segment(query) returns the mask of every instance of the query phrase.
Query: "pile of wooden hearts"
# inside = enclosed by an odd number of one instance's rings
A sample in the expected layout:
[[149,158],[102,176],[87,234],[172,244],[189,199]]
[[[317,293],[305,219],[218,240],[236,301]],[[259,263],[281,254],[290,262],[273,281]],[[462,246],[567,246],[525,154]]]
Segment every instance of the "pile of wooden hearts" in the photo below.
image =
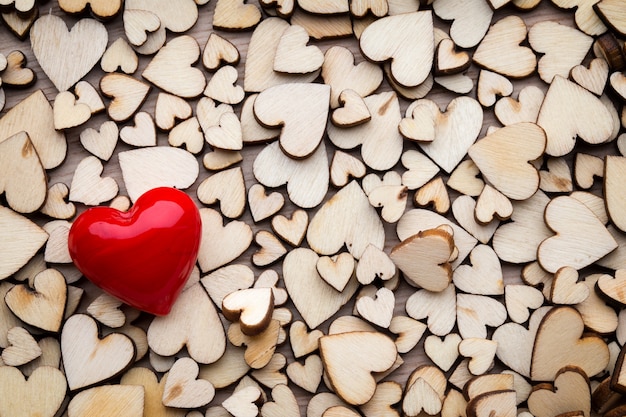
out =
[[[40,17],[36,0],[14,0],[3,6],[1,16],[11,32],[31,45],[0,56],[1,104],[13,105],[0,119],[0,194],[0,416],[300,416],[319,417],[356,416],[620,416],[626,413],[626,189],[620,179],[626,174],[626,47],[626,7],[621,0],[259,0],[259,5],[237,0],[133,0],[60,0]],[[198,201],[204,230],[197,266],[169,316],[148,317],[88,285],[71,263],[66,242],[72,219],[88,206],[106,204],[124,211],[144,192],[159,185],[186,189]],[[43,90],[31,88],[38,77]]]

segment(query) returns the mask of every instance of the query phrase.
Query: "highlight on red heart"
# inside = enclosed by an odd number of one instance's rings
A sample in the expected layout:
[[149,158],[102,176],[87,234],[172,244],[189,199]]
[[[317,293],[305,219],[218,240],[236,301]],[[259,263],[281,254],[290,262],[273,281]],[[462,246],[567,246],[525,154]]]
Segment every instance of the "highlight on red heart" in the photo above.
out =
[[81,273],[100,288],[135,308],[156,315],[167,315],[184,287],[196,262],[200,244],[202,224],[198,208],[188,195],[174,188],[160,187],[148,191],[139,197],[127,213],[108,207],[94,207],[87,210],[76,219],[70,230],[68,241],[69,250],[72,260]]

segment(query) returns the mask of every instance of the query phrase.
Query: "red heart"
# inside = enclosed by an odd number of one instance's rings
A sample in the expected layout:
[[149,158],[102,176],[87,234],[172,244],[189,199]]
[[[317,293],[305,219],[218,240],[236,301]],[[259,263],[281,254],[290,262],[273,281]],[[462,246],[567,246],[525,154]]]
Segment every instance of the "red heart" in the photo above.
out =
[[196,262],[201,236],[201,221],[199,212],[195,204],[184,192],[171,188],[155,188],[143,194],[129,211],[125,212],[106,207],[96,207],[88,209],[75,220],[70,230],[68,242],[70,255],[77,268],[94,284],[133,307],[157,315],[167,314],[186,283]]

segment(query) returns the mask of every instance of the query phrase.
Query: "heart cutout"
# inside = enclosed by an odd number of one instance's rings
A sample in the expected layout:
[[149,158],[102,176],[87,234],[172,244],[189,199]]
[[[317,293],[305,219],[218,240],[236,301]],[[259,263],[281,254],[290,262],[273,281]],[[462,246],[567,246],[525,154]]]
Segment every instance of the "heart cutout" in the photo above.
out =
[[273,294],[270,288],[251,288],[249,289],[242,289],[231,293],[222,300],[222,311],[226,319],[233,322],[239,321],[242,332],[250,337],[260,333],[266,329],[272,317],[274,306]]
[[450,29],[450,36],[459,47],[464,48],[471,48],[477,45],[483,38],[487,32],[492,19],[493,13],[487,2],[478,0],[470,0],[462,4],[452,0],[439,0],[433,5],[433,9],[436,15],[442,19],[447,20],[453,20]]
[[286,369],[287,375],[292,382],[302,388],[311,393],[316,393],[318,387],[322,379],[322,375],[324,370],[322,361],[318,355],[309,355],[305,360],[304,365],[299,362],[295,361],[289,364]]
[[105,51],[108,40],[108,32],[103,24],[93,19],[83,19],[77,22],[69,32],[65,23],[60,17],[49,14],[40,17],[33,25],[30,31],[31,46],[40,66],[59,91],[67,90],[82,78],[97,64]]
[[89,205],[95,206],[103,202],[111,200],[118,194],[119,188],[117,183],[112,177],[101,177],[104,167],[101,161],[94,156],[87,156],[77,164],[71,183],[69,197],[70,201],[79,202]]
[[[128,212],[123,212],[105,207],[97,207],[85,212],[75,220],[70,231],[68,244],[73,263],[94,283],[134,307],[156,314],[167,314],[187,280],[195,263],[200,244],[201,230],[200,214],[192,200],[185,193],[169,188],[156,188],[142,195]],[[100,253],[97,248],[108,247],[106,253]],[[175,253],[169,250],[174,244],[178,249]],[[138,249],[151,247],[149,253]]]
[[426,338],[424,342],[424,350],[426,354],[442,371],[447,372],[456,361],[459,355],[458,347],[462,340],[460,336],[454,332],[445,336],[443,340],[435,335],[431,335]]
[[528,399],[529,412],[538,417],[553,415],[560,415],[565,413],[580,412],[585,416],[589,416],[591,412],[591,390],[589,386],[589,379],[582,369],[575,367],[566,367],[558,371],[553,384],[542,384],[535,386]]
[[456,307],[457,323],[460,335],[465,339],[472,338],[479,338],[483,339],[487,338],[487,326],[496,328],[502,325],[505,321],[507,317],[506,308],[498,301],[487,296],[457,293]]
[[460,265],[454,272],[453,280],[456,287],[462,291],[473,294],[488,295],[500,295],[504,293],[504,285],[502,269],[497,255],[489,245],[478,245],[472,251],[470,255],[471,265]]
[[309,39],[309,35],[303,27],[294,24],[284,31],[277,46],[273,66],[274,70],[282,73],[297,74],[304,74],[316,71],[321,68],[324,61],[324,55],[318,47],[313,45],[307,46]]
[[4,366],[0,368],[0,393],[4,399],[10,398],[19,399],[19,401],[3,401],[0,405],[0,413],[10,415],[28,415],[55,416],[61,408],[66,396],[67,384],[62,371],[50,366],[43,366],[36,369],[27,380],[18,368]]
[[210,382],[203,379],[196,379],[199,372],[199,367],[197,363],[190,358],[181,358],[176,361],[169,372],[163,390],[162,401],[164,406],[178,408],[195,408],[205,406],[213,399],[215,392],[213,385]]
[[80,141],[83,147],[92,154],[105,161],[108,161],[111,157],[117,143],[119,131],[117,125],[114,121],[108,121],[101,124],[99,130],[97,130],[90,128],[85,129],[80,135]]

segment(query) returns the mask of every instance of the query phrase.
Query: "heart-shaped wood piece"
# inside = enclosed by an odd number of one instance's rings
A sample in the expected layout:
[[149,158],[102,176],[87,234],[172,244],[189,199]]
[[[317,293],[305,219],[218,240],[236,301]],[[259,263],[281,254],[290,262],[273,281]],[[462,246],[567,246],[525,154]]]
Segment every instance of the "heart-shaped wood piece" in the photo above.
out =
[[46,14],[38,19],[31,29],[30,34],[31,46],[38,61],[43,70],[59,91],[66,91],[91,70],[100,59],[105,51],[108,40],[108,32],[103,24],[93,19],[84,19],[75,24],[69,32],[64,20],[51,14]]
[[251,288],[249,289],[242,289],[231,293],[222,300],[222,311],[225,317],[231,321],[239,321],[242,332],[250,337],[260,333],[267,328],[272,317],[272,313],[274,308],[274,301],[273,294],[270,288]]
[[196,379],[199,372],[199,367],[197,363],[190,358],[181,358],[176,361],[169,372],[163,390],[162,401],[165,406],[179,408],[195,408],[205,406],[213,399],[215,392],[213,385],[209,381],[200,378]]
[[[184,193],[171,188],[158,188],[145,193],[128,212],[123,212],[105,207],[97,207],[83,213],[72,225],[68,243],[73,262],[92,282],[134,307],[155,314],[167,314],[184,286],[195,263],[200,244],[201,230],[200,214],[194,202]],[[171,252],[172,245],[178,248]]]
[[0,369],[0,394],[4,400],[0,404],[0,414],[5,415],[37,415],[43,417],[52,417],[57,414],[66,396],[67,385],[63,373],[59,370],[50,366],[43,366],[35,370],[27,380],[18,368],[3,365]]
[[591,393],[588,377],[582,369],[575,367],[566,367],[558,371],[553,384],[540,384],[534,387],[528,399],[528,404],[529,410],[535,417],[544,417],[567,414],[580,411],[585,416],[589,416],[591,411]]

